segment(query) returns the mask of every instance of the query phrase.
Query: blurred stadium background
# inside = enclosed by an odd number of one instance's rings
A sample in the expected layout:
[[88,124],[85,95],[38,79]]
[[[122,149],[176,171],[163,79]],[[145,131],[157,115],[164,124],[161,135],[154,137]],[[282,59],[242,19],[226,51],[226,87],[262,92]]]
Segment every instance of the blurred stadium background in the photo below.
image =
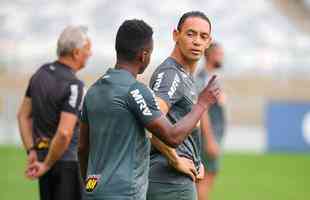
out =
[[307,187],[310,183],[310,91],[310,0],[237,0],[233,1],[221,0],[214,1],[208,0],[171,0],[150,2],[137,0],[128,1],[114,0],[78,0],[56,1],[1,0],[0,13],[0,150],[1,159],[0,199],[37,199],[37,185],[24,179],[23,174],[25,163],[25,156],[20,147],[21,142],[17,128],[16,113],[30,76],[42,63],[54,60],[57,37],[65,26],[71,24],[80,24],[87,25],[93,42],[93,55],[87,68],[78,74],[89,85],[101,75],[108,67],[112,67],[115,58],[114,41],[116,30],[123,20],[130,18],[141,18],[153,26],[154,30],[155,47],[151,63],[141,80],[147,83],[151,74],[155,68],[170,52],[173,46],[172,31],[182,13],[191,10],[202,10],[209,16],[212,22],[214,39],[223,45],[225,52],[225,62],[221,77],[221,82],[227,95],[227,104],[228,127],[224,143],[225,155],[223,159],[223,168],[214,191],[212,199],[231,199],[236,200],[251,199],[278,199],[285,200],[298,199],[303,200],[310,199],[310,192]]

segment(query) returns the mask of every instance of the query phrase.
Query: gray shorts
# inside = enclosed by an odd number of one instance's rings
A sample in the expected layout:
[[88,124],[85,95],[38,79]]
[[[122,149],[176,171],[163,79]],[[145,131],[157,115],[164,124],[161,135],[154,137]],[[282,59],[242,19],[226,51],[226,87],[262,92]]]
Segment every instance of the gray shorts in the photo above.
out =
[[206,154],[206,152],[203,156],[202,154],[202,161],[204,165],[207,172],[212,173],[217,173],[220,169],[220,163],[221,155],[220,155],[216,158],[214,159],[210,159]]
[[197,194],[196,187],[194,182],[191,182],[187,184],[175,184],[163,183],[149,182],[149,185],[147,195],[147,200],[197,200]]
[[[220,155],[216,158],[214,159],[209,157],[204,151],[202,148],[201,153],[201,158],[204,165],[207,170],[207,172],[215,173],[219,171],[220,169],[220,161],[222,156],[221,152]],[[216,142],[220,145],[220,149],[222,149],[222,146],[221,146],[224,133],[224,129],[225,125],[220,123],[214,123],[213,126],[213,130]]]

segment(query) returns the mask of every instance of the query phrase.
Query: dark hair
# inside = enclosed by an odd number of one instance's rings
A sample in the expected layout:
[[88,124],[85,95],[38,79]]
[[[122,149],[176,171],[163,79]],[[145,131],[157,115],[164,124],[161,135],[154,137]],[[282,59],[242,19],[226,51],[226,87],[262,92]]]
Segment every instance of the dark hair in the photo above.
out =
[[208,48],[206,49],[205,50],[205,56],[208,56],[212,51],[213,50],[216,48],[221,47],[221,45],[220,44],[216,42],[212,42]]
[[118,59],[123,59],[127,61],[133,61],[136,57],[138,52],[142,50],[151,40],[152,39],[153,31],[151,27],[146,23],[142,20],[134,19],[130,20],[128,20],[124,21],[117,31],[115,47]]
[[199,11],[189,11],[191,12],[187,12],[183,14],[178,23],[177,27],[178,31],[180,31],[182,27],[182,26],[186,20],[187,18],[194,17],[198,17],[205,20],[209,23],[210,29],[211,31],[211,22],[210,20],[203,12]]

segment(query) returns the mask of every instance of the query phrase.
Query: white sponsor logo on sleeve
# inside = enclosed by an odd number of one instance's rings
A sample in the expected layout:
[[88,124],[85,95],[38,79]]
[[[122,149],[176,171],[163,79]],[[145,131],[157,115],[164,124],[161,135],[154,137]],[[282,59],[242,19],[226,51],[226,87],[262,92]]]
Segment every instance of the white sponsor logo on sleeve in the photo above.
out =
[[84,86],[83,91],[81,102],[79,106],[79,110],[81,110],[83,105],[84,100],[87,90],[86,86],[85,88]]
[[134,90],[130,92],[132,96],[138,105],[139,105],[140,111],[142,111],[143,115],[151,116],[152,114],[143,97],[140,93],[141,92],[137,89]]
[[180,81],[180,77],[176,74],[174,80],[168,93],[168,95],[171,99],[172,98],[177,89],[177,88],[179,85]]
[[160,109],[157,99],[156,99],[154,91],[152,91],[149,87],[150,92],[151,92],[156,106],[159,111]]
[[52,65],[50,65],[49,68],[50,70],[54,71],[56,68]]
[[70,88],[71,94],[69,98],[69,105],[70,105],[74,108],[76,107],[78,95],[78,86],[77,84],[74,84],[70,85]]
[[163,78],[164,74],[164,72],[160,73],[157,75],[157,78],[155,82],[153,90],[156,91],[158,91],[159,88]]

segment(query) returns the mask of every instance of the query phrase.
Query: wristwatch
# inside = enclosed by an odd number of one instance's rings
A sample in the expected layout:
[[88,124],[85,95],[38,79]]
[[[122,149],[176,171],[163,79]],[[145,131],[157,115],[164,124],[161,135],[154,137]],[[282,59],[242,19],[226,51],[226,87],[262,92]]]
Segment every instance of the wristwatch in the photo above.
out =
[[29,153],[33,150],[35,150],[35,147],[33,146],[31,147],[30,148],[26,150],[27,155],[29,155]]

